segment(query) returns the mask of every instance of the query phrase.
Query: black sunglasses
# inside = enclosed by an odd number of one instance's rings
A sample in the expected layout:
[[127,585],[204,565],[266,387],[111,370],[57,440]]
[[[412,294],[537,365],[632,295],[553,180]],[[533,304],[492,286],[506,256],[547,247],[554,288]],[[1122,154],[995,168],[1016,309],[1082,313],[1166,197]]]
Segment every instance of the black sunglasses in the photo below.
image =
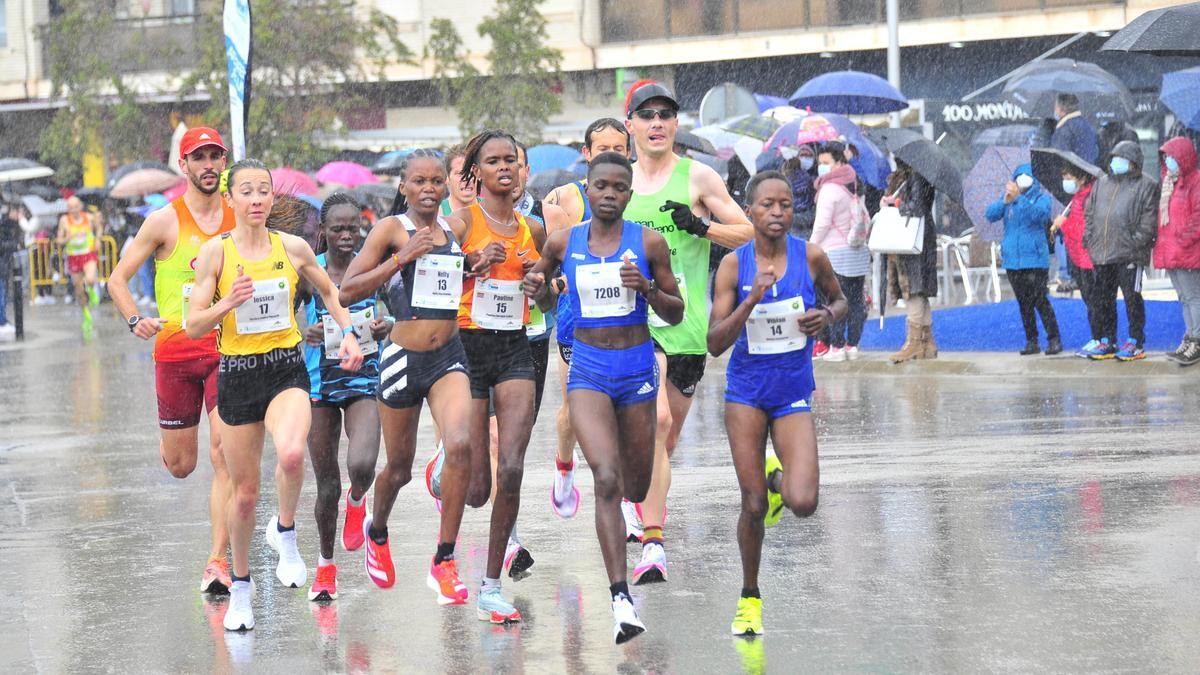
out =
[[647,108],[637,110],[630,114],[630,118],[635,117],[647,121],[652,120],[656,117],[665,121],[677,118],[677,111],[672,109],[661,109]]

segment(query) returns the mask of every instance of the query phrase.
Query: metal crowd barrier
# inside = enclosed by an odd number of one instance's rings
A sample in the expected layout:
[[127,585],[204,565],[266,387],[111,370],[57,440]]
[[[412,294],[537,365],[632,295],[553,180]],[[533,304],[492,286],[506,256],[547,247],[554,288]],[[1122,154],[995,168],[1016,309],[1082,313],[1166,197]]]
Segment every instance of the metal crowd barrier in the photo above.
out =
[[[66,267],[66,257],[62,253],[62,247],[55,240],[37,240],[28,247],[30,288],[29,293],[31,302],[36,298],[41,288],[54,288],[55,284],[65,286],[70,282]],[[98,276],[100,282],[106,283],[117,262],[118,252],[116,240],[112,236],[104,235],[99,240],[100,244],[98,252]]]

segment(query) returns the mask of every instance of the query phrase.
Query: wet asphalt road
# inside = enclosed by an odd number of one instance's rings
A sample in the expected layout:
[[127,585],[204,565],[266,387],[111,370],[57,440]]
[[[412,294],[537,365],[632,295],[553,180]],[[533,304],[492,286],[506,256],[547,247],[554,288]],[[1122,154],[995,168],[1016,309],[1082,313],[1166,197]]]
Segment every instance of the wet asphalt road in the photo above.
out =
[[[666,533],[671,582],[633,590],[649,632],[626,647],[613,647],[606,583],[593,529],[590,475],[579,474],[585,504],[575,520],[561,521],[549,509],[557,388],[550,386],[529,452],[519,532],[537,561],[530,578],[503,586],[527,620],[517,627],[492,627],[475,619],[473,605],[439,609],[423,583],[436,532],[436,512],[418,476],[431,449],[429,427],[422,428],[416,480],[401,491],[392,517],[392,546],[399,580],[392,591],[376,590],[362,571],[362,552],[338,552],[340,600],[320,607],[274,580],[273,556],[256,533],[252,558],[258,628],[247,636],[227,636],[219,625],[225,603],[204,601],[195,590],[208,546],[206,462],[185,482],[172,479],[159,463],[151,359],[115,320],[103,321],[100,339],[86,346],[76,336],[69,307],[33,311],[28,344],[0,349],[0,596],[0,672],[572,672],[673,673],[742,672],[1200,671],[1200,472],[1195,373],[1136,363],[1123,370],[1080,369],[1063,359],[1047,370],[1015,358],[944,355],[936,372],[954,372],[953,363],[985,362],[997,373],[927,375],[919,366],[894,369],[876,363],[820,364],[815,402],[821,442],[821,509],[806,522],[787,517],[767,534],[762,581],[767,636],[750,644],[727,635],[741,581],[734,534],[739,499],[721,421],[724,361],[711,361],[678,451]],[[474,597],[485,561],[487,508],[467,512],[459,547],[460,567]],[[310,475],[301,500],[298,535],[311,572],[318,547],[311,512],[315,489]],[[274,487],[268,478],[259,510],[260,526],[273,513]]]

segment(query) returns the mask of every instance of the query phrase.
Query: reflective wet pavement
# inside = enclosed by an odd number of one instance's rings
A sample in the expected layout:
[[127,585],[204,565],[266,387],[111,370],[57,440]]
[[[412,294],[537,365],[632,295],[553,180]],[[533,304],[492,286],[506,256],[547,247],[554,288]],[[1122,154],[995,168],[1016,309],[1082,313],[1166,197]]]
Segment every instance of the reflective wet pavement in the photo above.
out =
[[[734,533],[739,498],[720,419],[724,361],[711,362],[677,453],[667,534],[671,582],[633,590],[649,632],[626,647],[612,647],[607,587],[593,530],[590,475],[579,474],[585,504],[574,521],[559,520],[548,508],[557,388],[550,386],[529,454],[520,535],[537,560],[531,578],[503,586],[527,620],[517,627],[493,627],[476,620],[473,607],[438,608],[423,582],[436,531],[436,512],[419,478],[400,492],[391,527],[399,583],[390,591],[375,590],[362,571],[362,552],[337,551],[341,599],[320,607],[275,582],[269,551],[257,533],[252,558],[258,627],[251,635],[226,635],[219,625],[225,603],[203,601],[195,589],[208,545],[206,465],[185,482],[170,478],[158,462],[152,365],[146,350],[113,321],[104,322],[100,339],[86,347],[75,336],[68,308],[37,308],[27,345],[0,349],[0,593],[8,601],[0,617],[0,671],[221,672],[637,672],[988,671],[1200,671],[1200,471],[1194,373],[1138,364],[1088,371],[1069,362],[945,354],[934,376],[916,366],[893,369],[875,363],[819,364],[816,401],[823,483],[820,510],[807,522],[788,517],[767,533],[763,574],[766,638],[750,644],[727,635],[741,579]],[[459,562],[474,598],[484,562],[487,508],[466,513]],[[315,491],[310,475],[302,497],[298,537],[311,566],[318,545],[310,515]],[[273,510],[273,485],[268,479],[258,513],[262,524]],[[417,469],[432,450],[424,427]]]

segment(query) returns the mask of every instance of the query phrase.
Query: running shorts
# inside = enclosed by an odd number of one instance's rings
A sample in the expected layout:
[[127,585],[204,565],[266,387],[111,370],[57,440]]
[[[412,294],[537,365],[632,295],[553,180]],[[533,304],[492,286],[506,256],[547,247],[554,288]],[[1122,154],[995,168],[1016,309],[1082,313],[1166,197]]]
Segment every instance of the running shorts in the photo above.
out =
[[[536,422],[543,396],[548,366],[549,354],[549,340],[530,341],[530,349],[535,379],[535,397],[534,420]],[[489,390],[488,405],[488,417],[495,417],[494,400],[495,396],[494,387]]]
[[210,413],[217,408],[218,372],[220,357],[216,354],[184,361],[155,363],[156,390],[158,405],[159,424],[161,429],[183,429],[198,426],[203,408]]
[[586,389],[597,391],[609,396],[616,408],[656,399],[659,385],[658,370],[652,342],[648,341],[640,345],[625,349],[604,349],[576,340],[573,346],[573,353],[567,376],[567,391]]
[[221,418],[226,424],[233,426],[262,422],[265,418],[268,406],[276,396],[287,389],[299,388],[308,396],[310,388],[310,381],[301,345],[288,348],[277,348],[262,354],[221,356],[218,380],[218,407]]
[[[697,385],[704,375],[707,355],[703,354],[666,354],[666,379],[672,384],[686,397],[690,398],[694,395]],[[656,351],[665,352],[655,341],[654,346]]]
[[503,331],[480,329],[460,330],[461,341],[467,357],[472,398],[479,399],[489,398],[489,389],[502,382],[519,379],[537,382],[529,342],[523,330]]
[[770,420],[796,413],[811,412],[811,400],[812,390],[805,386],[796,384],[798,378],[794,378],[787,372],[775,371],[765,372],[756,369],[730,368],[727,372],[727,382],[725,397],[727,402],[741,404],[764,411]]
[[92,262],[98,262],[98,257],[96,251],[92,251],[85,254],[77,255],[72,255],[66,256],[67,260],[68,273],[72,275],[82,274],[87,263]]
[[436,382],[449,373],[461,372],[470,376],[467,359],[460,336],[456,336],[445,344],[431,351],[410,351],[394,343],[389,343],[382,353],[380,364],[380,382],[377,395],[379,401],[392,408],[401,409],[420,405]]

